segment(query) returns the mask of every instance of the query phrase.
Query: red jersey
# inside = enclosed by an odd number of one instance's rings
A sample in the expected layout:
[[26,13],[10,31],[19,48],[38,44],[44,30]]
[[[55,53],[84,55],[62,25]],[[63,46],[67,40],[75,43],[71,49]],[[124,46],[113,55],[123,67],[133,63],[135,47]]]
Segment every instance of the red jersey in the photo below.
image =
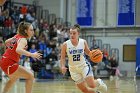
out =
[[15,35],[13,39],[6,45],[7,48],[4,54],[2,55],[5,57],[15,61],[15,62],[19,62],[20,56],[16,51],[17,45],[18,40],[22,38],[26,38],[25,37],[18,34],[16,35]]

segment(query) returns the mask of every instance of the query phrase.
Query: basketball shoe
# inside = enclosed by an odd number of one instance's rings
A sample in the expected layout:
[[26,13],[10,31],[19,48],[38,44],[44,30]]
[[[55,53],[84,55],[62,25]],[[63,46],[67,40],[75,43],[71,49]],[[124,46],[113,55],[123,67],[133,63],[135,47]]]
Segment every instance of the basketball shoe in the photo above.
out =
[[102,81],[104,80],[98,79],[97,80],[96,84],[97,88],[96,86],[98,92],[96,93],[106,93],[107,91],[107,85]]

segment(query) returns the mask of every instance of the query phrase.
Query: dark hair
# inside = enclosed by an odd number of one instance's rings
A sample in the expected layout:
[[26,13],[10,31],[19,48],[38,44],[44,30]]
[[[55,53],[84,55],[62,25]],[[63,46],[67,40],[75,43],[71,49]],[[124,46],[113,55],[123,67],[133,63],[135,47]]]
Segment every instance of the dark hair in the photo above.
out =
[[21,22],[18,27],[17,33],[23,36],[28,37],[27,32],[26,34],[25,30],[28,30],[29,26],[30,28],[31,23],[25,22]]
[[0,39],[0,43],[3,43],[2,39],[1,41]]
[[75,24],[71,29],[77,29],[78,33],[81,29],[79,24]]

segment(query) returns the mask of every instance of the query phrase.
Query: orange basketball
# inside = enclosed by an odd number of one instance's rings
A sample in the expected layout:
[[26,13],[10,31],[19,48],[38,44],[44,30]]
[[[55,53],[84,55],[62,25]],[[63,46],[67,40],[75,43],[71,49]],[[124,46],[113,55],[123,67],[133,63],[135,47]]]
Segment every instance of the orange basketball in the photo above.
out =
[[0,0],[0,6],[2,6],[5,2],[7,0]]
[[103,57],[103,55],[101,51],[102,50],[97,49],[95,50],[90,51],[89,56],[92,62],[97,63],[101,62]]

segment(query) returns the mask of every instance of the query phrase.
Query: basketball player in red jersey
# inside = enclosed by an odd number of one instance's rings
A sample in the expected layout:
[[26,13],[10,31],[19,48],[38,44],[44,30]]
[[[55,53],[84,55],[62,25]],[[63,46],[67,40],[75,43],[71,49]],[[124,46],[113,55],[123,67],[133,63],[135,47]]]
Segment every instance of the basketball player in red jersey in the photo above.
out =
[[0,66],[3,71],[8,75],[9,79],[9,80],[6,84],[4,88],[2,93],[7,93],[9,90],[13,85],[16,81],[17,79],[21,78],[21,77],[26,79],[26,83],[25,86],[26,92],[24,93],[31,93],[32,89],[32,88],[34,77],[32,72],[26,69],[22,66],[18,65],[19,60],[21,55],[25,55],[26,56],[35,58],[40,59],[42,55],[43,54],[37,53],[39,52],[31,53],[27,51],[26,52],[27,44],[27,39],[33,36],[34,34],[33,26],[29,23],[25,22],[21,22],[18,27],[17,34],[13,37],[5,41],[6,46],[7,48],[0,61]]

